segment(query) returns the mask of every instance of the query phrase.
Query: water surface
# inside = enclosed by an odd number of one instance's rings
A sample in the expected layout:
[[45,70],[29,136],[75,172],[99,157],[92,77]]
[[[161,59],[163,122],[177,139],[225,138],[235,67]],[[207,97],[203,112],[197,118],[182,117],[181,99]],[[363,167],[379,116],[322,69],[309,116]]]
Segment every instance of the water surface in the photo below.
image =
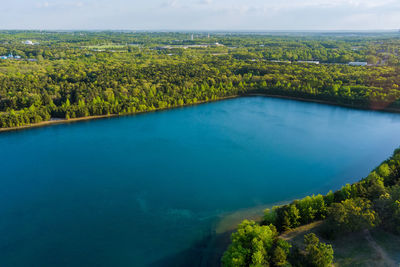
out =
[[215,232],[215,226],[221,215],[241,209],[298,198],[313,193],[325,193],[330,189],[336,189],[345,184],[357,181],[390,155],[400,143],[400,115],[357,110],[325,105],[259,97],[247,97],[178,109],[141,115],[67,124],[0,134],[0,266],[134,266],[157,265],[178,261],[180,253],[186,251],[199,241]]

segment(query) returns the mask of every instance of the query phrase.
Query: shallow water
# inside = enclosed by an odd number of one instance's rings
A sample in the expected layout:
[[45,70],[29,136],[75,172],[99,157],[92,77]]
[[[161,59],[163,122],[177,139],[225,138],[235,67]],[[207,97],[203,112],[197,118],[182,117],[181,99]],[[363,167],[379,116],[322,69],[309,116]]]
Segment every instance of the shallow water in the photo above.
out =
[[340,107],[261,97],[248,97],[141,115],[67,124],[0,134],[0,266],[138,266],[180,263],[180,254],[213,233],[221,215],[241,209],[284,201],[314,193],[323,193],[358,180],[390,155],[400,143],[400,115],[348,109]]

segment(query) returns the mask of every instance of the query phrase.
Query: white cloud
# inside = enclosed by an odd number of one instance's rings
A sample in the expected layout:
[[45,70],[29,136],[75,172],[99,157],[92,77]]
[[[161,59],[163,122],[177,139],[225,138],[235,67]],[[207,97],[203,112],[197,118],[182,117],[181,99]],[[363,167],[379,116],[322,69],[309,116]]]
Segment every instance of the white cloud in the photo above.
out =
[[60,9],[72,7],[83,7],[84,5],[84,3],[80,1],[56,1],[50,2],[46,1],[44,2],[40,2],[36,3],[36,7],[39,8],[56,8]]
[[239,29],[275,30],[290,29],[384,29],[398,28],[400,24],[400,0],[245,0],[150,0],[146,1],[138,0],[35,0],[14,0],[1,4],[0,9],[0,27],[6,28],[17,27],[35,27],[35,23],[42,28],[82,28],[99,29],[103,28],[112,29],[226,29],[232,30]]
[[161,5],[161,7],[173,8],[177,8],[182,6],[180,4],[177,0],[168,0],[170,1],[163,2]]
[[211,5],[213,2],[213,0],[201,0],[197,2],[198,4],[203,5]]

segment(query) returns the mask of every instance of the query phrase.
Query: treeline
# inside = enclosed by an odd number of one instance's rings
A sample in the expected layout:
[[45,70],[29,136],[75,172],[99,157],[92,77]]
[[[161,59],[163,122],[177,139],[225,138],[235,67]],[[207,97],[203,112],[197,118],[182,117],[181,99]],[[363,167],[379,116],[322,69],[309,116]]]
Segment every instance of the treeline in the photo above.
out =
[[[210,34],[202,32],[194,33],[194,40],[190,40],[193,32],[187,33],[181,32],[143,33],[133,32],[114,32],[110,31],[98,32],[82,32],[18,31],[0,31],[0,53],[18,53],[23,56],[55,60],[69,58],[70,53],[74,54],[74,50],[90,50],[93,46],[111,45],[109,50],[113,50],[120,46],[117,50],[127,51],[137,46],[149,48],[166,45],[180,45],[211,44],[219,43],[231,48],[232,55],[237,59],[243,60],[248,59],[287,60],[295,61],[300,60],[316,60],[326,63],[347,63],[351,61],[366,61],[371,64],[376,64],[393,66],[399,64],[399,39],[397,33],[349,33],[331,34],[309,33],[277,35],[234,33],[225,34],[221,33]],[[28,39],[38,43],[34,46],[28,46],[21,44]],[[69,49],[68,53],[63,53],[63,49]]]
[[247,230],[249,223],[252,228],[265,227],[281,232],[289,230],[315,221],[322,220],[321,233],[326,239],[332,239],[345,234],[379,227],[395,234],[400,234],[400,149],[396,149],[391,158],[385,161],[365,178],[353,185],[348,184],[335,192],[330,192],[325,195],[309,196],[286,205],[276,207],[266,210],[262,221],[259,225],[253,222],[244,221],[239,227],[237,232],[232,235],[232,244],[225,253],[221,263],[226,266],[253,266],[261,262],[254,260],[259,251],[269,251],[270,253],[264,253],[263,261],[275,266],[282,266],[289,263],[295,266],[329,266],[332,260],[328,260],[331,256],[330,250],[324,245],[315,253],[319,256],[313,260],[320,260],[326,263],[311,264],[304,259],[304,254],[297,249],[286,250],[285,256],[280,257],[286,259],[284,265],[275,260],[273,256],[275,252],[270,250],[270,246],[254,246],[253,243],[244,244],[242,240],[255,240],[264,236],[263,231],[258,231],[255,235]]
[[[400,110],[400,68],[397,63],[386,66],[353,67],[337,64],[323,64],[277,63],[269,60],[300,59],[305,60],[337,53],[339,57],[346,54],[359,61],[373,50],[397,54],[396,41],[391,35],[378,37],[369,36],[365,38],[325,36],[286,36],[246,35],[242,34],[209,36],[199,33],[194,41],[188,40],[189,35],[182,33],[124,33],[102,32],[97,33],[83,32],[67,33],[0,31],[0,54],[18,54],[25,58],[37,58],[36,62],[6,59],[0,61],[0,128],[15,127],[47,120],[51,118],[73,118],[98,115],[136,113],[174,107],[249,93],[259,93],[328,101],[336,104],[371,109]],[[186,45],[204,43],[213,45],[205,47],[194,47],[185,49],[181,47],[165,48],[159,45]],[[26,45],[21,42],[31,38],[38,45]],[[225,46],[213,44],[217,41]]]
[[[0,127],[14,127],[32,123],[25,118],[35,116],[35,122],[46,120],[50,117],[66,119],[85,116],[134,113],[174,107],[249,93],[262,93],[268,95],[277,95],[329,101],[336,104],[371,109],[383,109],[400,110],[400,91],[397,86],[400,82],[400,70],[395,67],[358,68],[339,65],[294,64],[290,65],[276,63],[264,64],[257,62],[238,62],[233,59],[222,59],[206,57],[199,59],[168,59],[162,58],[138,62],[122,62],[112,56],[101,61],[94,59],[88,62],[51,64],[41,67],[41,63],[24,73],[16,71],[4,74],[0,73]],[[29,64],[20,62],[21,70]],[[29,108],[29,115],[25,110]]]
[[[237,95],[244,92],[244,88],[236,76],[219,76],[219,69],[183,63],[177,65],[170,63],[163,65],[159,64],[145,67],[138,67],[132,64],[115,67],[116,63],[104,65],[95,63],[90,72],[85,69],[86,65],[62,66],[38,76],[18,74],[14,75],[0,75],[0,127],[14,127],[32,123],[24,117],[34,114],[36,122],[50,119],[49,117],[65,119],[97,115],[136,113],[174,107],[219,99],[228,96]],[[29,109],[29,113],[25,110]]]
[[22,110],[16,111],[12,110],[8,112],[0,113],[0,128],[16,127],[26,125],[38,123],[44,121],[50,120],[51,116],[49,110],[45,107],[36,108],[33,104],[30,108],[26,108]]
[[252,81],[257,87],[252,87],[261,93],[304,98],[306,99],[323,100],[342,105],[346,105],[359,108],[376,109],[378,110],[387,108],[400,109],[400,91],[399,87],[400,81],[400,73],[398,68],[386,67],[381,67],[357,68],[340,65],[316,65],[310,64],[306,66],[298,64],[280,64],[276,65],[254,64],[245,66],[237,70],[237,73],[242,74],[252,75]]

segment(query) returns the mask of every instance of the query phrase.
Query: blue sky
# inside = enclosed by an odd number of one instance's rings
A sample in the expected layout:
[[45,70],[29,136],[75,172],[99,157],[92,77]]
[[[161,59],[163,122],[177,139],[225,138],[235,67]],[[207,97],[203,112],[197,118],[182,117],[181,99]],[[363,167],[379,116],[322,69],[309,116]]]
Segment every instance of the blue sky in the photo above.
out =
[[115,29],[138,30],[259,30],[263,31],[274,30],[361,30],[394,29],[400,28],[400,0],[150,0],[144,1],[130,0],[0,0],[0,28],[5,29]]

